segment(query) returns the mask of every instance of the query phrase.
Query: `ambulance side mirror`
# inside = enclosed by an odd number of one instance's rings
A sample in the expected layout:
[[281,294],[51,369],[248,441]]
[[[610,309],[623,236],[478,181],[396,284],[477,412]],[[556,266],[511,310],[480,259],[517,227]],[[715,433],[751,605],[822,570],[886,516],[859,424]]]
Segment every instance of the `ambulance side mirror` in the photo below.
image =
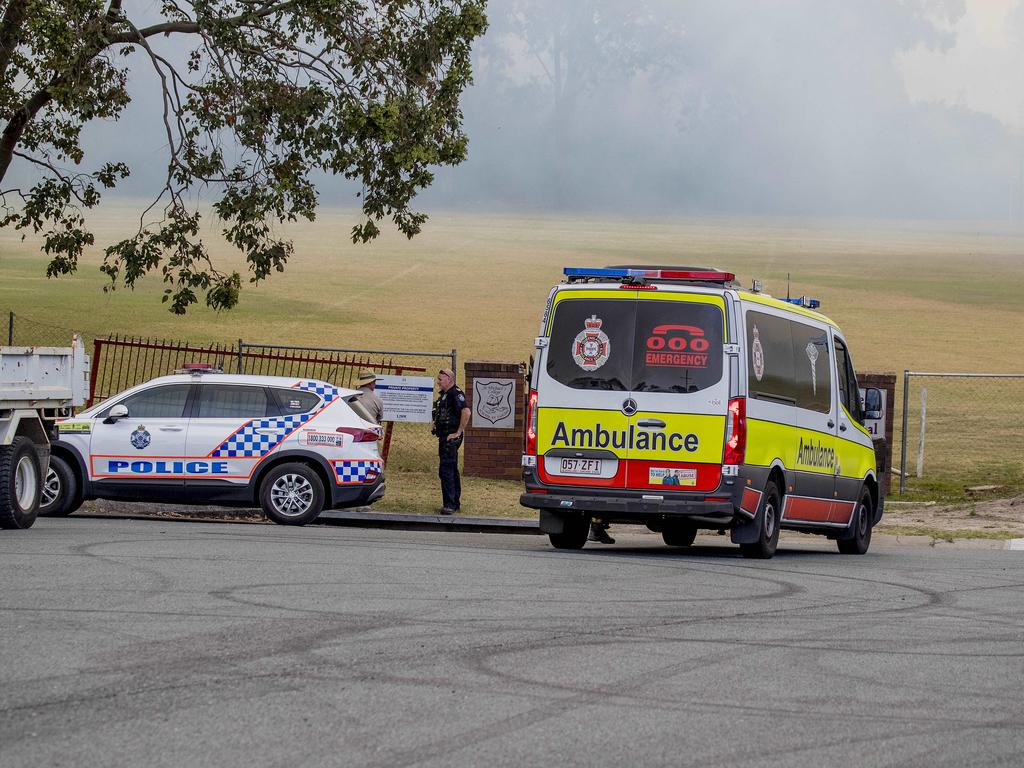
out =
[[106,424],[115,424],[119,419],[127,417],[129,414],[128,408],[122,404],[117,404],[111,408],[103,422]]
[[865,388],[864,405],[864,418],[867,420],[876,420],[882,418],[882,395],[881,390],[874,388]]

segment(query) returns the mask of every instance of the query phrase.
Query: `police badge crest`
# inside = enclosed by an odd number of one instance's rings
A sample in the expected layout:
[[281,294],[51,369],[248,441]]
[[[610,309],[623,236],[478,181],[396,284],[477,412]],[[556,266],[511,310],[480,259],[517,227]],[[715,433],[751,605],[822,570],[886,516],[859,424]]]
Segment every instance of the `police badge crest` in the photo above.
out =
[[514,380],[474,380],[474,405],[476,414],[492,425],[498,425],[511,417],[513,412],[512,403]]
[[131,433],[130,438],[130,442],[133,447],[137,449],[142,450],[149,446],[151,442],[151,435],[143,425],[139,425],[136,430]]
[[601,329],[603,321],[593,314],[589,319],[585,320],[585,329],[576,336],[573,342],[572,349],[573,358],[577,365],[583,369],[589,371],[598,369],[608,360],[610,353],[610,339]]

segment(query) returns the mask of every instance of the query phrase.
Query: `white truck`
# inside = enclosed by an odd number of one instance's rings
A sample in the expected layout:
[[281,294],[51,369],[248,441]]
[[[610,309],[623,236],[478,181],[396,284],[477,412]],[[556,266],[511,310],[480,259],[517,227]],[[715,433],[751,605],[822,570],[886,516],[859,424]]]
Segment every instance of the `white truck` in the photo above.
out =
[[23,529],[30,527],[35,521],[49,466],[50,438],[56,420],[71,415],[71,408],[85,404],[89,390],[89,362],[81,339],[76,334],[70,347],[0,347],[0,528]]

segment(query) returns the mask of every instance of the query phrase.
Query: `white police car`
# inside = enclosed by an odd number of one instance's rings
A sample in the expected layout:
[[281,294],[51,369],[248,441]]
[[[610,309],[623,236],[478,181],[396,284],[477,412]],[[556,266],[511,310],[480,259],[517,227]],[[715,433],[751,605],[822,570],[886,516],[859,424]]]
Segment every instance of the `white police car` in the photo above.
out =
[[40,514],[55,516],[71,514],[84,500],[97,498],[262,507],[268,517],[280,524],[303,525],[315,519],[322,509],[365,505],[380,499],[384,492],[383,463],[378,449],[379,427],[367,419],[356,390],[338,388],[323,381],[264,376],[228,375],[200,367],[183,374],[160,377],[127,390],[56,425],[59,433],[53,443],[50,468],[41,501]]

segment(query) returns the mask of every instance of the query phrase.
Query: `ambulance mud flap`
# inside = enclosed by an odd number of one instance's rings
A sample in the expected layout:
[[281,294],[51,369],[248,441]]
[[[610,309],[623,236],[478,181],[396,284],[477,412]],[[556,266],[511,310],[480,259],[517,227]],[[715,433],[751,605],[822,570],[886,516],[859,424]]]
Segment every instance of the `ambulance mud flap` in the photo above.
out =
[[585,516],[581,513],[558,513],[540,509],[539,520],[540,531],[545,534],[560,534],[566,532],[566,527],[567,519],[578,520]]

